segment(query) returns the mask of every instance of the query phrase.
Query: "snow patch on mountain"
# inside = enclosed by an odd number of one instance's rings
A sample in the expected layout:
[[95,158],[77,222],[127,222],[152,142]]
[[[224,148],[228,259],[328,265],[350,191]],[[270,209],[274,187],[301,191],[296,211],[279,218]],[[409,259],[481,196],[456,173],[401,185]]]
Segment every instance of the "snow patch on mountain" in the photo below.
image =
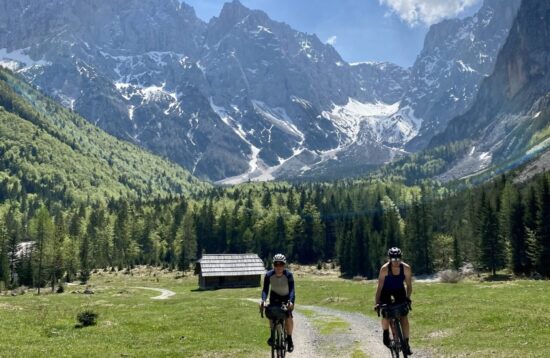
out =
[[457,179],[466,179],[473,176],[478,175],[488,169],[492,162],[492,154],[489,152],[479,152],[475,146],[470,151],[470,152],[448,171],[438,177],[443,183]]
[[256,100],[251,100],[252,103],[256,112],[263,118],[284,132],[298,138],[303,142],[305,137],[303,133],[293,124],[291,119],[283,108],[272,108],[263,102]]
[[363,103],[350,97],[347,104],[342,106],[334,105],[331,111],[323,111],[322,116],[332,122],[345,136],[344,144],[348,144],[357,141],[361,127],[361,123],[365,121],[376,121],[382,118],[386,118],[396,112],[399,107],[399,102],[389,105],[381,102],[373,103]]
[[349,98],[348,103],[342,106],[334,105],[331,111],[323,111],[322,116],[331,121],[343,135],[344,139],[341,145],[347,145],[357,142],[363,137],[367,137],[381,143],[391,143],[392,145],[399,146],[403,145],[417,135],[423,121],[415,117],[411,108],[407,106],[400,109],[400,102],[388,104],[382,102],[370,103],[363,103],[353,98]]
[[36,66],[46,66],[52,64],[44,59],[37,60],[33,60],[28,54],[28,48],[9,51],[5,48],[0,48],[0,66],[7,68],[13,71],[16,71]]
[[234,120],[233,118],[225,108],[216,105],[211,97],[210,99],[210,105],[212,109],[228,127],[229,127],[249,146],[252,154],[251,154],[249,162],[249,167],[247,171],[239,175],[223,179],[217,182],[218,184],[233,185],[245,182],[253,177],[262,176],[266,175],[268,181],[274,179],[267,173],[268,168],[259,157],[260,149],[253,144],[247,139],[247,135],[240,123]]

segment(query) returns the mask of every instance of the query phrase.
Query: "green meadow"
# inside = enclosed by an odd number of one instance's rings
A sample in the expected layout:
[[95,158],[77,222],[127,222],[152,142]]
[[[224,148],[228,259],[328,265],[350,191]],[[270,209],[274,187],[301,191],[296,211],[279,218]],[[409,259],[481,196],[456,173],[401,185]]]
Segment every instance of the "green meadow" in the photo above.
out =
[[[248,299],[260,297],[260,288],[198,291],[196,276],[181,277],[178,273],[154,270],[142,270],[133,274],[99,272],[93,275],[90,286],[95,292],[91,295],[83,294],[84,286],[67,286],[64,293],[37,295],[30,291],[18,296],[0,295],[0,336],[1,356],[20,357],[50,356],[55,357],[182,357],[254,357],[266,355],[268,351],[265,341],[268,334],[267,323],[259,317],[257,305]],[[434,356],[511,357],[550,357],[550,296],[550,281],[515,280],[496,282],[467,281],[456,284],[415,283],[411,318],[413,346],[434,352]],[[359,312],[375,317],[373,309],[374,281],[354,281],[297,274],[297,303],[322,306],[348,311]],[[322,335],[347,328],[345,322],[320,322],[311,311],[302,311]],[[96,326],[76,328],[76,315],[85,310],[91,310],[99,314]],[[160,293],[135,287],[167,288],[177,294],[166,300],[152,300]]]

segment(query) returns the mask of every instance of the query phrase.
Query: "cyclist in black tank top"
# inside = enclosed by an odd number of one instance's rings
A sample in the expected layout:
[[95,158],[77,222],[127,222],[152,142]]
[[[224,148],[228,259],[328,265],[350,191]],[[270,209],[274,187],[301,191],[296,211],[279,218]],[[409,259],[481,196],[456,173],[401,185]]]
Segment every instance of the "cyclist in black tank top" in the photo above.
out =
[[[380,271],[375,301],[375,310],[382,304],[400,303],[410,301],[410,297],[412,293],[412,272],[409,265],[401,261],[401,249],[394,247],[388,251],[389,261],[383,265]],[[401,318],[401,324],[403,328],[403,332],[407,343],[408,354],[412,354],[408,345],[409,335],[409,323],[407,315],[403,314]],[[387,347],[389,344],[389,323],[388,319],[382,318],[383,338],[383,342]]]

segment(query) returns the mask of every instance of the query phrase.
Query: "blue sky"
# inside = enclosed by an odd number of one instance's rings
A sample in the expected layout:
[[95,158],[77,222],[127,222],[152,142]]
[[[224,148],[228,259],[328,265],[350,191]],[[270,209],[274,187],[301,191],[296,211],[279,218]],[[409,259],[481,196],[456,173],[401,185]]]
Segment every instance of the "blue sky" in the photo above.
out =
[[[424,37],[431,23],[438,22],[443,18],[472,15],[479,7],[482,0],[240,0],[247,8],[264,10],[273,20],[285,22],[297,30],[304,32],[317,34],[321,40],[331,42],[345,60],[349,62],[372,61],[389,61],[404,66],[411,66],[422,48]],[[206,21],[218,15],[226,0],[182,0],[195,8],[198,16]]]

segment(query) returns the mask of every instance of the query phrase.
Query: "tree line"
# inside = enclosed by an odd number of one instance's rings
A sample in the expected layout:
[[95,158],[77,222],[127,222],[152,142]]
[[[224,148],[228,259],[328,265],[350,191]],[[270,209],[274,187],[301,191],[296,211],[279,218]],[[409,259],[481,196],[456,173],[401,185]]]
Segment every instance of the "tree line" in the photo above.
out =
[[549,278],[550,248],[550,174],[544,174],[526,184],[516,184],[504,176],[480,187],[454,192],[440,185],[408,186],[398,182],[383,182],[379,180],[342,181],[328,184],[314,183],[295,185],[280,183],[250,184],[227,188],[217,187],[200,196],[175,199],[160,199],[150,202],[120,199],[68,207],[35,198],[24,202],[6,201],[0,204],[0,281],[3,288],[24,285],[38,287],[51,286],[53,290],[61,281],[86,280],[96,268],[123,269],[143,264],[185,270],[204,253],[233,253],[256,252],[264,259],[267,267],[271,257],[278,252],[285,253],[291,261],[304,264],[332,261],[338,264],[343,275],[349,277],[357,275],[375,277],[389,247],[398,246],[403,249],[404,259],[412,265],[415,274],[428,274],[438,270],[461,267],[465,262],[496,274],[497,270],[508,268],[516,274],[528,276],[537,273]]

